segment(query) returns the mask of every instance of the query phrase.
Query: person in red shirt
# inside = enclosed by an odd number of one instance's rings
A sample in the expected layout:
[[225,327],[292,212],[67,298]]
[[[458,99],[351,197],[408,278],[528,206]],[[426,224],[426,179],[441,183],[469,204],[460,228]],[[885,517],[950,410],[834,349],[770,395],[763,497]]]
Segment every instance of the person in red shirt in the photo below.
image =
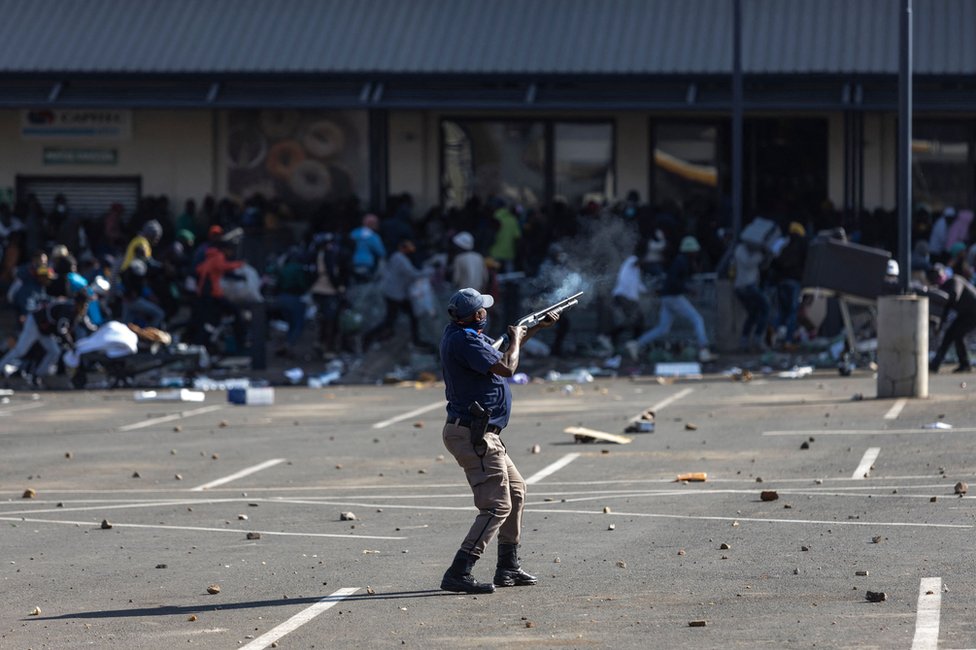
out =
[[227,272],[241,268],[245,262],[238,260],[233,261],[228,259],[227,252],[233,243],[226,241],[220,241],[207,247],[203,260],[195,268],[197,279],[197,300],[194,311],[194,322],[200,325],[195,332],[195,342],[206,345],[208,337],[206,325],[215,326],[223,314],[232,314],[234,318],[234,334],[238,350],[245,344],[244,322],[238,306],[228,301],[224,296],[220,281]]

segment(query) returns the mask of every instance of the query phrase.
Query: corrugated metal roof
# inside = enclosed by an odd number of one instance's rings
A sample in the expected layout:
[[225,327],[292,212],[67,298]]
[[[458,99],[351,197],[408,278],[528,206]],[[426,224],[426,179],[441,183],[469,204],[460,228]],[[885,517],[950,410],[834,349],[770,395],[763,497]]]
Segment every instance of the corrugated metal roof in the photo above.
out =
[[[0,73],[112,73],[479,74],[725,74],[731,70],[731,0],[0,0]],[[743,67],[749,73],[896,73],[899,0],[743,0]],[[976,74],[976,0],[925,0],[915,3],[915,66],[919,74]]]

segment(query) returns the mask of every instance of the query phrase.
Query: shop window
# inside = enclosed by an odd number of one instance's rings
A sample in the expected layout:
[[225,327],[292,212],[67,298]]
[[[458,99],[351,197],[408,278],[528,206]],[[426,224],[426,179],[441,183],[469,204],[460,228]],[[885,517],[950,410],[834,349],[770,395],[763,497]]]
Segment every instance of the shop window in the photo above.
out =
[[683,209],[695,204],[717,205],[719,197],[720,125],[716,123],[700,122],[659,122],[653,126],[653,200],[660,206],[671,205]]
[[442,126],[443,201],[446,207],[460,206],[473,197],[485,198],[495,196],[518,202],[527,207],[537,207],[545,198],[545,181],[546,163],[545,129],[543,122],[527,121],[450,120],[444,120]]
[[918,121],[913,126],[912,155],[912,181],[913,202],[928,204],[931,210],[940,210],[945,206],[968,207],[973,205],[974,182],[976,178],[976,166],[974,162],[974,129],[972,123],[960,122],[940,122]]
[[614,197],[614,154],[613,125],[609,123],[575,123],[561,122],[554,125],[555,195],[564,198],[569,206],[578,206],[591,200],[599,202]]
[[255,194],[282,199],[299,216],[309,216],[324,202],[342,200],[354,195],[365,198],[369,194],[368,149],[368,129],[365,111],[232,110],[228,112],[225,157],[228,170],[228,193],[244,201]]

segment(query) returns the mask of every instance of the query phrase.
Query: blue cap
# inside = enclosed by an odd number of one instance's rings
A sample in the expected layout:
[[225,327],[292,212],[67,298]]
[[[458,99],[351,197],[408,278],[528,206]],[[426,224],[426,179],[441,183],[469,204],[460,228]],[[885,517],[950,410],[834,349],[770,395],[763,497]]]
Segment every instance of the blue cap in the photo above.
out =
[[451,297],[448,307],[448,314],[453,318],[457,320],[464,319],[472,315],[480,308],[489,308],[494,305],[494,300],[492,296],[483,294],[472,288],[466,288],[458,291]]

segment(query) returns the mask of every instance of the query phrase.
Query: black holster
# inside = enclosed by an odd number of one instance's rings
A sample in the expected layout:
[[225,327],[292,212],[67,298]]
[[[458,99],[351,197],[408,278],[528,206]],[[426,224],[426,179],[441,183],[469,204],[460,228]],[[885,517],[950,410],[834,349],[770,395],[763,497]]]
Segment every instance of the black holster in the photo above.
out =
[[472,445],[479,456],[484,456],[487,450],[487,445],[484,440],[491,415],[491,409],[486,408],[476,401],[471,404],[468,409],[471,416],[470,435]]

